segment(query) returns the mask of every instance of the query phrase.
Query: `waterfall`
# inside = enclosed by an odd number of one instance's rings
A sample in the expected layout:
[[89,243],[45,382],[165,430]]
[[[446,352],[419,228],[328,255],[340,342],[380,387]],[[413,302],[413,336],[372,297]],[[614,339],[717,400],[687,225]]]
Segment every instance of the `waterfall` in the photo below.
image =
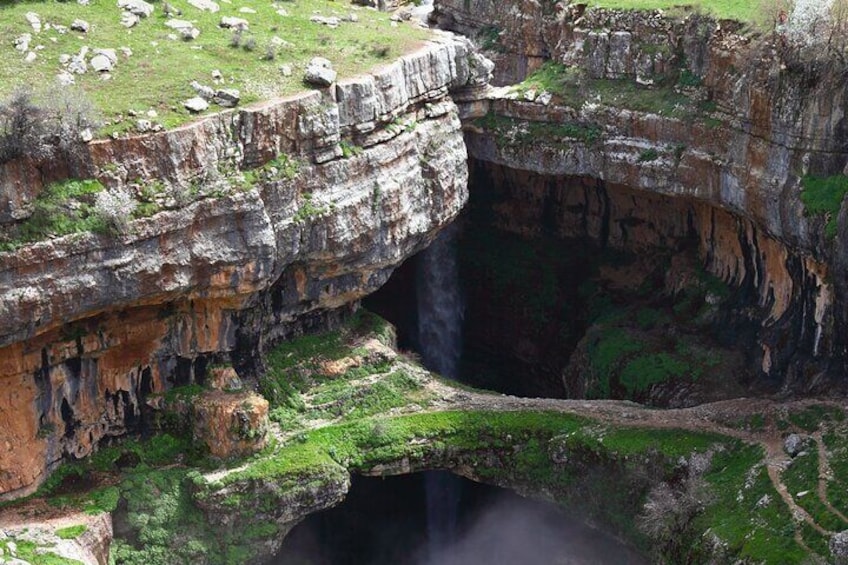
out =
[[[457,224],[452,224],[439,235],[429,248],[422,252],[418,266],[416,288],[418,315],[418,350],[426,367],[448,378],[455,379],[459,377],[459,365],[462,347],[462,333],[463,305],[460,291],[456,250]],[[425,474],[429,560],[454,541],[461,490],[461,483],[457,477],[443,473],[431,472]]]

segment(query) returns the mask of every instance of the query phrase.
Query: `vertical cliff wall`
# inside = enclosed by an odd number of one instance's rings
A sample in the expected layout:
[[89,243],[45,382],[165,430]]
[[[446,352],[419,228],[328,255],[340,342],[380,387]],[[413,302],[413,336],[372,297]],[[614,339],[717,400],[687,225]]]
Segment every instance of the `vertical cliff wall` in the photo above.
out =
[[[380,286],[399,262],[422,248],[455,217],[467,199],[466,155],[457,110],[448,93],[481,86],[488,76],[466,41],[446,35],[372,74],[288,99],[220,114],[166,133],[93,143],[82,167],[111,187],[148,180],[200,193],[189,205],[171,206],[149,218],[133,221],[126,233],[116,236],[85,233],[37,243],[0,255],[0,390],[0,421],[4,430],[0,454],[0,497],[7,498],[30,492],[63,456],[85,457],[102,439],[142,428],[145,400],[178,384],[202,381],[211,363],[234,362],[249,374],[267,344],[357,300]],[[36,164],[22,160],[4,167],[2,188],[17,196],[3,199],[7,221],[27,215],[17,203],[31,201],[40,191]],[[293,170],[284,174],[275,167],[282,157]]]
[[[497,60],[496,81],[507,86],[489,91],[487,98],[462,105],[469,154],[481,163],[516,171],[507,175],[512,191],[519,177],[528,184],[500,218],[512,231],[534,233],[539,221],[568,215],[569,205],[586,218],[571,225],[588,227],[589,234],[609,244],[653,245],[658,235],[672,240],[684,232],[697,238],[704,267],[731,285],[751,288],[752,304],[762,311],[756,370],[789,390],[822,391],[841,383],[845,368],[846,229],[844,208],[817,215],[806,208],[802,195],[805,177],[821,178],[848,173],[848,101],[842,69],[803,60],[779,34],[744,32],[740,23],[713,20],[698,14],[666,15],[661,12],[588,9],[583,4],[517,0],[508,2],[439,0],[434,17],[442,25],[474,37]],[[658,196],[679,203],[678,217],[666,217],[650,204]],[[598,179],[601,192],[588,196],[568,178]],[[618,197],[619,187],[634,192]]]

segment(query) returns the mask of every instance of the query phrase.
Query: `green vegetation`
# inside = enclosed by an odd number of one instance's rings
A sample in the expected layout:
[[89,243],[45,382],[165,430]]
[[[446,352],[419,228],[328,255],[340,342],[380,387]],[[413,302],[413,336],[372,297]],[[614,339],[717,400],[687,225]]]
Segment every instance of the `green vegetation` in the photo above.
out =
[[[219,2],[220,12],[212,13],[196,9],[185,0],[169,0],[167,5],[182,12],[181,19],[191,20],[201,33],[194,41],[168,38],[177,32],[165,26],[165,2],[154,2],[155,12],[129,30],[120,25],[121,11],[113,0],[92,0],[87,7],[73,2],[45,0],[8,3],[0,10],[0,29],[6,41],[0,51],[0,96],[8,95],[18,84],[49,85],[61,68],[59,61],[60,54],[77,54],[82,47],[117,49],[118,61],[108,82],[92,71],[76,76],[76,82],[111,122],[102,133],[134,128],[136,120],[126,117],[131,110],[143,116],[152,109],[159,114],[153,119],[170,128],[191,118],[182,105],[183,101],[196,95],[190,84],[194,79],[205,85],[240,89],[243,104],[304,90],[300,72],[312,57],[321,56],[329,59],[342,76],[352,76],[411,50],[430,34],[426,31],[406,22],[392,28],[388,13],[369,10],[357,10],[358,22],[344,22],[335,30],[309,20],[316,14],[342,17],[351,12],[351,6],[326,0],[302,0],[282,3],[260,2],[250,4],[256,14],[239,13],[242,2]],[[88,33],[73,32],[59,33],[52,29],[35,34],[23,15],[30,11],[38,12],[43,22],[66,26],[79,17],[91,24]],[[13,49],[13,39],[25,33],[33,34],[32,47],[43,46],[33,63],[24,62],[24,54]],[[234,48],[234,31],[218,27],[222,16],[240,17],[249,20],[249,30],[241,33]],[[219,70],[224,77],[219,86],[212,81],[212,70]],[[289,65],[295,72],[287,78],[280,71],[281,65]],[[126,56],[120,48],[129,48],[133,55]]]
[[818,524],[830,531],[839,531],[848,528],[847,524],[829,510],[820,499],[817,492],[819,475],[818,456],[815,443],[811,442],[805,454],[794,457],[790,465],[783,473],[783,481],[789,492],[794,498],[797,504],[806,510]]
[[824,178],[808,175],[802,178],[802,186],[801,199],[808,213],[822,215],[826,219],[825,234],[830,240],[836,236],[838,214],[843,200],[848,190],[848,175],[837,175]]
[[81,524],[66,527],[55,530],[55,535],[62,539],[75,539],[84,533],[87,529],[86,525]]
[[502,146],[532,146],[540,140],[568,148],[574,141],[592,144],[599,140],[602,134],[601,128],[594,124],[572,123],[556,123],[525,121],[496,115],[491,113],[474,121],[475,126],[498,133],[495,141]]
[[0,541],[0,556],[8,556],[12,554],[9,548],[9,541],[15,542],[16,550],[15,555],[19,560],[36,565],[82,565],[81,561],[66,558],[58,555],[51,551],[49,546],[39,546],[35,542],[24,539],[5,539]]
[[16,227],[16,231],[6,240],[0,239],[0,251],[13,250],[25,244],[50,238],[89,231],[104,232],[108,230],[108,224],[95,208],[95,195],[104,190],[103,184],[95,180],[82,180],[73,179],[50,184],[43,190],[34,203],[32,215]]
[[659,158],[659,152],[654,148],[650,148],[641,152],[639,156],[638,161],[641,163],[653,161]]
[[[735,19],[742,22],[750,22],[762,19],[757,2],[733,0],[699,0],[688,4],[703,10],[708,14],[721,18]],[[665,10],[679,8],[686,4],[676,0],[589,0],[588,5],[592,7],[612,8],[634,10],[652,10],[661,9]]]

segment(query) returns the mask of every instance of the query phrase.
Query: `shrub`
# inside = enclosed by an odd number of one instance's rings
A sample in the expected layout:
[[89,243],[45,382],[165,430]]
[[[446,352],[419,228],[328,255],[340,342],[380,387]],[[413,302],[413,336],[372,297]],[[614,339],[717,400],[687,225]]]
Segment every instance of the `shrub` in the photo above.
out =
[[26,155],[38,159],[50,157],[78,157],[83,147],[82,134],[86,129],[97,127],[100,122],[97,111],[82,91],[76,88],[55,86],[37,97],[29,87],[18,88],[0,104],[0,163]]
[[127,231],[129,220],[136,207],[137,203],[128,191],[121,189],[114,189],[107,191],[103,191],[97,194],[95,205],[95,209],[99,216],[112,228],[121,234]]

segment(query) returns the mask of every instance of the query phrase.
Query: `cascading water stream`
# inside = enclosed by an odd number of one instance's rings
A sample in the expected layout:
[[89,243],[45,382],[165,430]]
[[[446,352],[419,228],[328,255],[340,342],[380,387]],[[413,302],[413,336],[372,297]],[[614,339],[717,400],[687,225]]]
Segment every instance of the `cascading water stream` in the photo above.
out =
[[[462,332],[463,304],[460,290],[456,250],[457,224],[452,224],[439,235],[429,248],[422,253],[417,274],[416,288],[418,315],[418,350],[426,367],[448,378],[455,379],[459,376],[459,364],[462,348]],[[454,541],[461,490],[461,484],[457,478],[443,473],[428,473],[425,477],[427,504],[428,548],[431,559]]]

